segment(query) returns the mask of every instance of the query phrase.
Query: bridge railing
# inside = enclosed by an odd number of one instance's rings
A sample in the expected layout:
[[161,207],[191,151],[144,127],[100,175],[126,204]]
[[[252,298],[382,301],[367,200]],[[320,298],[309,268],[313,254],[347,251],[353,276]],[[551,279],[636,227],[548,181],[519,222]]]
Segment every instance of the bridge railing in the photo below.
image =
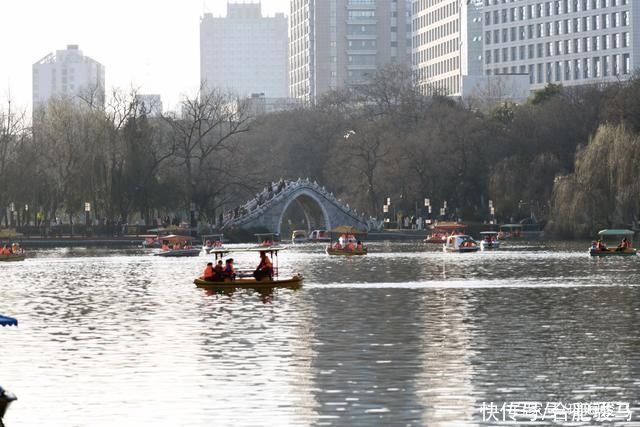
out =
[[258,216],[267,209],[270,204],[280,200],[299,188],[310,188],[339,208],[347,215],[359,221],[366,223],[366,219],[348,206],[344,204],[331,193],[315,182],[311,182],[308,178],[304,180],[299,178],[297,181],[283,180],[276,183],[272,183],[260,193],[259,193],[252,199],[232,211],[227,212],[224,216],[223,222],[225,226],[242,223]]

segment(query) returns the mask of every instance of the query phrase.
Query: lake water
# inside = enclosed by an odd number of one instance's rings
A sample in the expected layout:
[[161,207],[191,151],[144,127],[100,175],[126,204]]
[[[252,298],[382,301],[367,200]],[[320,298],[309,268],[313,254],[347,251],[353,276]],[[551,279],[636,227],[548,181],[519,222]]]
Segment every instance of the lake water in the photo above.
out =
[[[565,421],[519,419],[521,424],[507,420],[501,425],[595,425],[640,426],[640,258],[590,259],[583,244],[507,242],[501,251],[466,254],[445,254],[435,245],[372,242],[368,257],[328,257],[321,246],[296,246],[278,257],[282,275],[297,271],[306,277],[303,288],[262,293],[246,290],[221,295],[198,289],[191,282],[204,268],[205,258],[163,259],[142,250],[44,249],[22,263],[0,263],[0,313],[18,318],[20,327],[0,328],[1,353],[0,384],[19,396],[4,418],[8,426],[303,426],[307,425],[404,426],[495,426],[511,402],[563,403],[568,408],[577,403],[620,402],[618,417],[610,421],[572,422],[573,410]],[[233,253],[237,267],[251,268],[257,264],[257,254]]]

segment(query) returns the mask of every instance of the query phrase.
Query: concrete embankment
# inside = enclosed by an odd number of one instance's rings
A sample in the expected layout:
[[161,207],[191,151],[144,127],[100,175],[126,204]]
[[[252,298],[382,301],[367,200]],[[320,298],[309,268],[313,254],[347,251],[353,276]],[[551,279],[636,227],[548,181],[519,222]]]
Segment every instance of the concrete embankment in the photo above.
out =
[[27,248],[60,247],[86,246],[105,247],[123,247],[141,246],[143,239],[139,237],[132,236],[116,237],[108,237],[102,238],[98,237],[92,238],[85,238],[69,236],[70,237],[42,238],[35,238],[23,237],[15,239],[22,247]]

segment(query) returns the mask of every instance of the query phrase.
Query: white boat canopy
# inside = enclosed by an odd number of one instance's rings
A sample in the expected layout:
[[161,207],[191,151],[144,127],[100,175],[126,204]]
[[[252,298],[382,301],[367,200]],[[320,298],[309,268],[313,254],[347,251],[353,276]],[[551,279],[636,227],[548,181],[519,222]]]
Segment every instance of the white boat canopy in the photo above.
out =
[[625,229],[605,229],[598,232],[598,235],[603,236],[631,236],[635,234],[635,232],[631,230]]

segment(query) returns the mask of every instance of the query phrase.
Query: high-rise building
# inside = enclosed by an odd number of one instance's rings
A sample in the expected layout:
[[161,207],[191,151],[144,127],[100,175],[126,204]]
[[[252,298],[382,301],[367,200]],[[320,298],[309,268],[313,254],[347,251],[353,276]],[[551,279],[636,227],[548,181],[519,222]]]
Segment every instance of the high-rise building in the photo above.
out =
[[263,17],[260,3],[227,3],[227,17],[214,17],[208,13],[202,17],[200,27],[200,74],[201,82],[210,88],[218,88],[232,91],[241,96],[249,96],[254,93],[263,93],[268,97],[288,97],[288,81],[287,77],[288,57],[287,19],[284,14],[278,13],[273,17]]
[[415,77],[419,86],[424,94],[439,93],[454,96],[461,96],[464,77],[471,75],[482,76],[482,2],[462,0],[414,0],[412,4],[412,63]]
[[640,63],[640,44],[635,42],[640,34],[640,1],[624,0],[437,0],[413,0],[413,70],[417,81],[425,93],[438,92],[456,96],[464,96],[470,86],[483,82],[497,86],[508,86],[519,92],[526,85],[527,91],[539,89],[550,83],[568,86],[611,82],[629,78]]
[[550,83],[568,86],[610,82],[628,78],[640,64],[640,45],[637,40],[640,35],[640,0],[600,0],[510,1],[486,0],[483,12],[484,68],[486,75],[510,73],[528,73],[531,89],[539,89]]
[[377,68],[389,63],[405,63],[409,66],[411,47],[409,11],[410,0],[290,0],[289,49],[289,96],[310,102],[330,90],[345,87],[354,87],[366,83]]
[[45,104],[50,98],[59,96],[73,98],[80,97],[96,105],[103,106],[105,97],[105,67],[101,64],[89,57],[84,55],[77,45],[68,45],[65,50],[57,50],[55,54],[49,54],[32,65],[32,90],[33,108]]

